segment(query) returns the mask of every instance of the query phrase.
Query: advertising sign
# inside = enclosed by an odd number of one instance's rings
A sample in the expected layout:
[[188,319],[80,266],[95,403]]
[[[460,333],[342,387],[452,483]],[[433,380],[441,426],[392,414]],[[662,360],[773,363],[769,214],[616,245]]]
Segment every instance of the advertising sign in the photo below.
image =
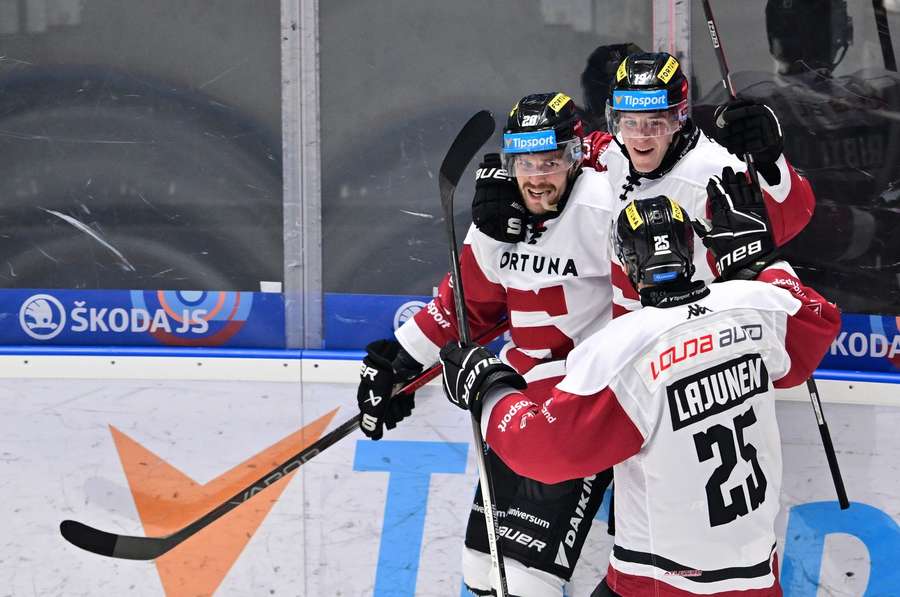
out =
[[[318,384],[264,383],[104,380],[6,380],[2,400],[7,426],[0,443],[6,485],[0,559],[17,565],[0,567],[0,583],[11,595],[131,595],[169,597],[272,595],[410,597],[425,595],[463,597],[460,556],[477,476],[467,414],[448,405],[437,387],[420,390],[414,415],[375,443],[355,432],[274,482],[155,561],[141,562],[103,557],[74,547],[59,535],[59,522],[70,518],[109,532],[143,536],[164,536],[196,520],[286,459],[356,414],[355,389],[351,384]],[[893,472],[900,452],[895,430],[900,423],[900,410],[893,407],[829,404],[835,442],[851,502],[850,510],[839,510],[809,404],[779,401],[785,473],[777,531],[780,568],[786,597],[814,597],[818,594],[893,595],[900,582],[899,477]],[[571,597],[587,597],[605,572],[613,539],[607,533],[605,505],[597,516],[568,592]]]
[[175,346],[284,348],[284,300],[282,294],[272,293],[220,291],[58,290],[8,289],[0,291],[0,317],[13,324],[0,327],[0,344],[17,345]]

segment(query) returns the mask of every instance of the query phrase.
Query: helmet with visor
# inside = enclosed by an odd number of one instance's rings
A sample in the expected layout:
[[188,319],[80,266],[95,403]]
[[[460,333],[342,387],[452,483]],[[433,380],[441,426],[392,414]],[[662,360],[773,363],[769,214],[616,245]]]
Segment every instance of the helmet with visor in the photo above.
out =
[[607,124],[610,133],[621,140],[667,136],[675,133],[683,127],[688,117],[688,82],[677,60],[667,52],[634,54],[624,59],[617,70],[611,94],[606,107]]
[[502,154],[504,167],[511,177],[545,176],[569,170],[580,163],[583,155],[583,127],[572,99],[564,93],[533,94],[522,98],[511,110],[504,133]]

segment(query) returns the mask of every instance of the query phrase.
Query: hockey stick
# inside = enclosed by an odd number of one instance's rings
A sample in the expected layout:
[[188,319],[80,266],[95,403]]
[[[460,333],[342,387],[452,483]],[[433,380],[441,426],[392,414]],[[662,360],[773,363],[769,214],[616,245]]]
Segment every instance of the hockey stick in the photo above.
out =
[[845,509],[849,508],[849,503],[836,455],[830,434],[829,428],[825,419],[818,393],[817,385],[813,377],[809,377],[806,382],[807,387],[824,448],[841,509]]
[[[60,532],[67,541],[84,550],[108,557],[136,560],[151,560],[161,556],[274,483],[280,480],[329,447],[350,434],[359,427],[361,415],[358,414],[274,468],[205,515],[174,533],[161,537],[146,537],[122,535],[106,532],[72,520],[65,520],[60,525]],[[394,395],[416,391],[440,375],[442,367],[437,363],[394,393]],[[504,320],[479,337],[478,342],[489,342],[507,329],[508,323]]]
[[[702,0],[704,12],[707,20],[708,30],[712,44],[717,60],[722,78],[723,85],[732,100],[736,99],[736,94],[732,80],[724,51],[715,21],[712,12],[709,0]],[[760,188],[757,172],[751,154],[745,154],[741,157],[745,162],[747,166],[747,172],[753,185],[757,188]]]
[[873,5],[875,20],[883,57],[884,65],[887,70],[897,72],[897,65],[892,43],[888,20],[884,4],[884,0],[873,0]]
[[[456,240],[453,212],[453,201],[455,189],[466,166],[493,134],[496,122],[490,112],[483,110],[472,116],[454,140],[440,168],[439,179],[440,198],[447,229],[450,252],[450,272],[457,318],[460,343],[467,344],[470,339]],[[493,569],[497,572],[499,580],[498,597],[507,597],[508,591],[504,563],[498,539],[498,522],[494,511],[493,490],[489,466],[485,459],[485,445],[479,421],[473,414],[471,418],[475,447],[475,453],[482,496],[483,508]]]
[[[841,509],[847,509],[849,505],[843,482],[841,473],[831,439],[829,428],[825,420],[815,381],[811,376],[806,382],[817,423]],[[703,7],[713,48],[717,58],[724,85],[731,98],[735,99],[736,95],[716,24],[713,15],[709,0],[702,0]],[[749,154],[745,154],[743,158],[748,168],[748,172],[755,187],[760,188],[756,171]]]

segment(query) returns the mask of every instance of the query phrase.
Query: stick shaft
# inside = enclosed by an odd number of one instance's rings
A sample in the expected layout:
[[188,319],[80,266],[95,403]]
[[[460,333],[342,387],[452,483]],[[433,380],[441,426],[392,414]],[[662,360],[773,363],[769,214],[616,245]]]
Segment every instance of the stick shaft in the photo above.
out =
[[812,405],[828,463],[841,510],[849,508],[849,503],[841,473],[832,441],[829,428],[825,419],[816,383],[811,376],[806,383]]
[[[703,7],[710,37],[717,60],[722,78],[723,85],[728,93],[731,99],[736,99],[736,92],[731,77],[730,71],[727,60],[709,0],[702,0]],[[747,172],[752,183],[759,189],[759,183],[758,174],[751,155],[745,153],[742,157],[747,165]]]
[[[849,506],[841,474],[827,424],[824,418],[815,382],[811,376],[807,381],[807,386],[816,416],[820,433],[841,509],[845,509]],[[731,98],[735,100],[736,96],[724,50],[709,0],[701,0],[703,7],[713,48],[716,55],[722,77],[723,83]],[[747,165],[747,170],[752,183],[759,189],[759,179],[750,154],[746,154],[742,157]]]
[[[457,146],[466,146],[470,151],[475,143],[460,143],[460,140],[479,115],[475,115],[464,127],[451,147],[441,169],[439,180],[440,197],[448,236],[450,263],[450,273],[456,314],[459,339],[462,344],[469,343],[470,335],[456,239],[453,212],[453,195],[464,165],[474,157],[474,153],[463,162],[460,155],[451,156]],[[507,597],[508,591],[505,569],[502,552],[498,539],[498,522],[494,506],[494,494],[489,464],[485,458],[486,448],[479,420],[472,414],[471,419],[475,450],[475,455],[482,497],[483,510],[493,571],[498,575],[498,597]],[[490,135],[486,135],[474,150],[477,151]],[[444,168],[450,161],[454,164],[453,168]]]

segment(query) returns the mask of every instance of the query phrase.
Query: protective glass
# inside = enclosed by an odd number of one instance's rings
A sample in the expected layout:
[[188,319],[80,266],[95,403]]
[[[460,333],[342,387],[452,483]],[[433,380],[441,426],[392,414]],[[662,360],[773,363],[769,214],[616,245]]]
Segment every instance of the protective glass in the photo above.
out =
[[579,162],[583,156],[582,143],[579,137],[556,145],[558,149],[537,153],[511,153],[503,152],[502,156],[504,167],[511,177],[545,176],[565,171]]
[[676,132],[684,125],[688,115],[687,101],[683,101],[665,110],[649,112],[641,111],[626,111],[616,110],[608,103],[606,109],[606,114],[609,132],[613,135],[623,139],[650,138],[670,135]]

